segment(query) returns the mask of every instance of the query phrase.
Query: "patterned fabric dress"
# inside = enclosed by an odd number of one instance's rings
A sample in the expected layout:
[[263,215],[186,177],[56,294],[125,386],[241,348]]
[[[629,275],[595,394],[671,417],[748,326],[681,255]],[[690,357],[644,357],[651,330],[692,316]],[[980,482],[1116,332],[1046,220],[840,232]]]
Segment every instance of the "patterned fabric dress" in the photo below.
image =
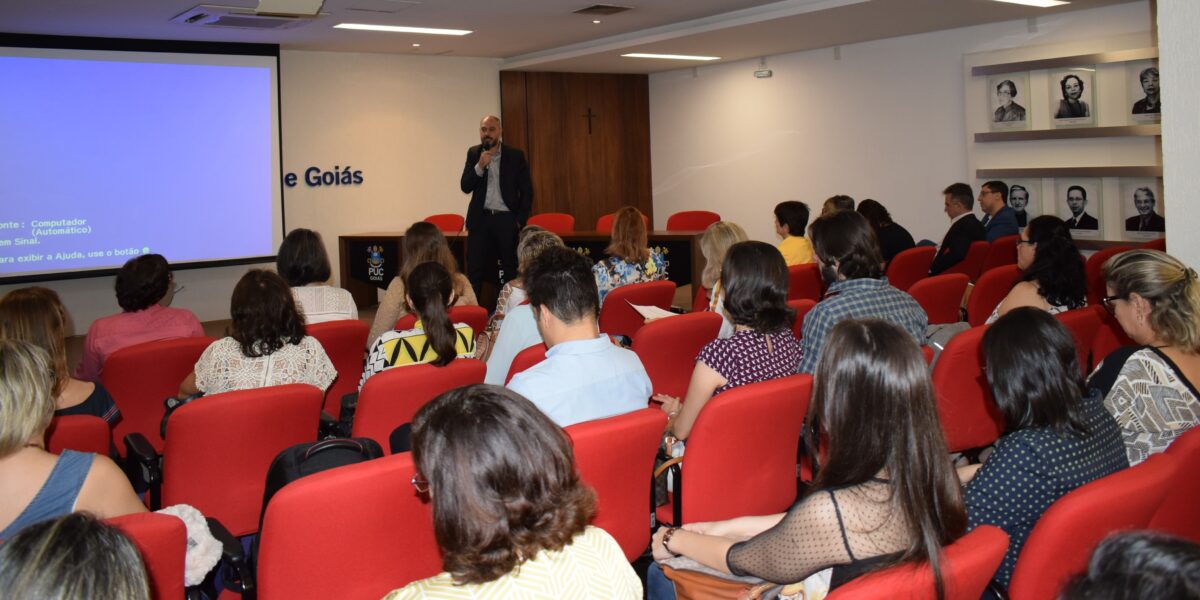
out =
[[337,372],[319,342],[314,338],[306,336],[297,344],[286,344],[268,356],[248,357],[243,354],[240,343],[231,337],[222,338],[209,346],[202,354],[195,366],[196,387],[207,394],[296,383],[310,384],[325,391],[336,377]]
[[593,265],[593,274],[597,284],[601,305],[609,292],[618,287],[629,284],[642,282],[663,280],[667,278],[667,269],[669,264],[661,252],[657,249],[651,248],[649,258],[645,263],[639,264],[627,262],[617,257],[609,257]]
[[1089,386],[1103,394],[1105,408],[1114,416],[1121,431],[1129,462],[1135,465],[1145,460],[1151,454],[1163,451],[1179,436],[1200,423],[1200,393],[1181,373],[1177,366],[1157,348],[1146,346],[1122,348],[1110,353],[1089,379]]
[[697,360],[703,362],[727,380],[726,384],[716,389],[714,395],[735,387],[794,374],[801,357],[800,345],[789,329],[782,328],[767,335],[751,330],[737,331],[727,339],[716,339],[706,345],[697,356]]
[[[417,320],[413,329],[401,331],[389,331],[380,336],[370,350],[359,386],[360,390],[370,376],[389,368],[434,362],[438,357],[423,329],[423,323]],[[472,358],[475,352],[475,335],[471,327],[462,322],[453,325],[455,332],[456,358]]]

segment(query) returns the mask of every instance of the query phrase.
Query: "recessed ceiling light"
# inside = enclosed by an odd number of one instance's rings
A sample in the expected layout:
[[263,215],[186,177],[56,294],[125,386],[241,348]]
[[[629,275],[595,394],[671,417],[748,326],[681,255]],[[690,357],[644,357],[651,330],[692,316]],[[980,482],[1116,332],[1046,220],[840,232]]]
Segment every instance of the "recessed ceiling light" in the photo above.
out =
[[413,42],[412,47],[419,47],[422,45],[419,43],[414,43]]
[[599,20],[593,20],[592,23],[595,24],[599,24],[602,22]]
[[719,60],[721,57],[709,56],[677,55],[669,54],[636,53],[622,54],[621,57],[659,59],[682,60],[706,61]]
[[1043,8],[1047,8],[1061,5],[1070,4],[1070,0],[996,0],[994,1],[1030,6]]
[[334,28],[371,31],[444,35],[463,36],[473,32],[470,30],[445,29],[416,27],[380,25],[351,23],[341,23],[334,26]]

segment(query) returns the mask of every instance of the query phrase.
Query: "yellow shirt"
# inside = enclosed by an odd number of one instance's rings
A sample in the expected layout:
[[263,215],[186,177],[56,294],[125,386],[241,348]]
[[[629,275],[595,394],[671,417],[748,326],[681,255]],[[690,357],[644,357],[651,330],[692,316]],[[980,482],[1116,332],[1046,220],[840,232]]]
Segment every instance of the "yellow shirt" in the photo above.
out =
[[643,596],[641,583],[616,541],[604,530],[590,526],[572,540],[571,544],[556,552],[544,550],[509,573],[495,580],[480,584],[456,585],[449,573],[445,572],[423,580],[413,582],[388,594],[383,600],[437,599],[580,598],[595,598],[640,600]]
[[811,243],[807,237],[797,236],[788,236],[779,243],[778,247],[784,258],[786,263],[789,267],[813,262],[813,251]]

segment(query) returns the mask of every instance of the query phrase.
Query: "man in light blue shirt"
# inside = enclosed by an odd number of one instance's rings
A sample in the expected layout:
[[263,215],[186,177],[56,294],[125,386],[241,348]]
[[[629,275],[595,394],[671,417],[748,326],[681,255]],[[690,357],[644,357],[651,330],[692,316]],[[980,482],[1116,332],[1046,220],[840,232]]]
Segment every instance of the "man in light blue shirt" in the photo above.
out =
[[544,361],[514,376],[508,388],[526,397],[556,423],[561,426],[628,413],[645,407],[652,392],[650,379],[636,354],[616,345],[598,331],[597,319],[599,308],[597,288],[587,259],[576,252],[565,248],[549,248],[537,257],[523,276],[525,287],[536,326],[549,349]]

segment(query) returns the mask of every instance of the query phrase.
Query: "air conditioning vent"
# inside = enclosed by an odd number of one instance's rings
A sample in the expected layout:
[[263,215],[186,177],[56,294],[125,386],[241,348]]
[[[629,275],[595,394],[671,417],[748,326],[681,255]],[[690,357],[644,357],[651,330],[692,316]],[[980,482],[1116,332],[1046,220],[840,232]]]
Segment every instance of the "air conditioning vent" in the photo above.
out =
[[328,13],[322,13],[314,17],[270,15],[259,15],[249,8],[211,5],[198,5],[170,19],[173,23],[195,27],[253,29],[285,29],[304,25]]
[[596,4],[573,12],[577,14],[598,16],[603,16],[610,15],[627,11],[632,9],[629,7],[605,4]]

